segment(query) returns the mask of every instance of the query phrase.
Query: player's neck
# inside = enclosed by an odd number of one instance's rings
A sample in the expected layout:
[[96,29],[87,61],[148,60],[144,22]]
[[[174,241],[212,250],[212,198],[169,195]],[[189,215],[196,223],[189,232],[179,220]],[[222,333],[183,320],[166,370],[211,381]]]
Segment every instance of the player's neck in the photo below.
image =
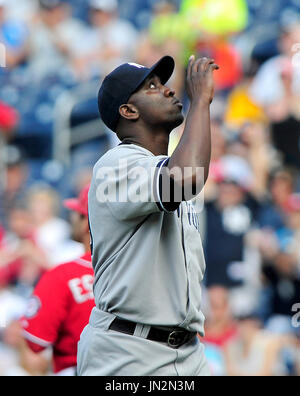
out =
[[169,137],[165,135],[158,135],[152,136],[143,135],[139,136],[133,136],[122,139],[122,144],[134,144],[138,146],[142,147],[153,153],[155,156],[162,155],[167,155],[168,153]]

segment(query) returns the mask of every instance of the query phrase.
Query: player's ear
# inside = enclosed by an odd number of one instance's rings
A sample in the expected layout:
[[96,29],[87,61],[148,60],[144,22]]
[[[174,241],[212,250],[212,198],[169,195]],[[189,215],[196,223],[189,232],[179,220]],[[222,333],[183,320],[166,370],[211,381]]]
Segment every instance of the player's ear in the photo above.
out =
[[137,120],[139,117],[139,112],[137,108],[132,104],[122,104],[119,109],[120,115],[124,118],[128,120]]

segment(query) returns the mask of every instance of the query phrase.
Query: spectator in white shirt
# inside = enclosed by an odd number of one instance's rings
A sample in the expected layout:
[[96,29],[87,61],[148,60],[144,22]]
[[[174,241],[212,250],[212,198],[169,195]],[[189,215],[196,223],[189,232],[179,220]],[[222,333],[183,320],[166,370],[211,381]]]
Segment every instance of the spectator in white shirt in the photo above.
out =
[[81,40],[77,42],[77,57],[75,65],[78,73],[82,78],[88,78],[95,75],[106,75],[119,65],[131,61],[135,58],[135,51],[138,38],[138,34],[135,28],[130,22],[120,18],[118,15],[118,4],[117,0],[89,0],[90,14],[90,30],[87,35]]
[[50,74],[55,73],[66,67],[71,69],[71,63],[74,56],[74,52],[78,42],[84,34],[86,28],[83,23],[78,20],[71,17],[71,11],[70,6],[60,0],[39,0],[40,7],[37,16],[36,21],[32,27],[30,39],[29,69],[35,79],[41,79]]

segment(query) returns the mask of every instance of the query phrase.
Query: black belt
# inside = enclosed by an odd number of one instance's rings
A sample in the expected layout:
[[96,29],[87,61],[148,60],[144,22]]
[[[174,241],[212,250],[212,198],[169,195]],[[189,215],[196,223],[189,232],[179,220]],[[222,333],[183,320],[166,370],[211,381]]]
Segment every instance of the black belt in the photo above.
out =
[[[192,339],[196,336],[197,332],[190,332],[182,328],[175,328],[171,331],[160,329],[155,327],[151,327],[146,339],[154,341],[166,343],[169,346],[173,348],[178,348]],[[131,335],[133,335],[135,331],[136,327],[136,323],[118,318],[115,318],[108,329],[112,330]]]

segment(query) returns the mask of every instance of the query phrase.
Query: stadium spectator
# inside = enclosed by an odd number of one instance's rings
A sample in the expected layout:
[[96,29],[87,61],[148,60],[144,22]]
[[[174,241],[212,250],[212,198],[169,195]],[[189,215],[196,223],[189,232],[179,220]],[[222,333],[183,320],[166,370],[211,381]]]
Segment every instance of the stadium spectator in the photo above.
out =
[[263,106],[271,123],[271,131],[274,145],[278,149],[282,156],[283,164],[297,169],[300,169],[300,152],[299,148],[300,130],[300,70],[293,60],[295,53],[295,46],[299,44],[300,40],[300,21],[285,28],[282,33],[279,45],[281,51],[280,55],[270,59],[262,65],[252,84],[251,93],[253,100],[258,104]]
[[61,0],[39,0],[39,9],[35,23],[31,26],[29,46],[29,55],[28,62],[29,74],[34,78],[35,83],[50,75],[57,73],[66,68],[71,72],[72,59],[75,54],[75,50],[79,42],[82,43],[82,38],[85,32],[85,28],[82,22],[72,18],[68,4]]
[[211,128],[212,138],[212,158],[211,163],[210,176],[206,190],[208,200],[216,194],[216,183],[222,172],[222,157],[230,154],[235,156],[242,157],[248,164],[253,174],[251,184],[248,188],[252,195],[261,203],[265,200],[268,190],[268,180],[270,168],[272,164],[273,159],[267,132],[264,124],[260,123],[254,123],[246,122],[237,129],[231,129],[229,125],[223,122],[222,119],[216,118],[212,120]]
[[[281,77],[284,90],[284,97],[271,107],[272,114],[269,115],[271,122],[271,127],[274,144],[281,154],[283,163],[284,165],[299,169],[300,167],[300,152],[299,148],[300,132],[300,94],[293,91],[293,75],[298,67],[293,67],[290,61],[287,61],[282,67]],[[298,29],[299,31],[299,40],[300,38],[300,23]]]
[[253,196],[260,202],[264,200],[268,191],[267,186],[269,174],[273,159],[273,152],[270,148],[270,144],[267,130],[265,124],[260,122],[250,122],[246,121],[236,129],[231,129],[230,125],[226,124],[222,127],[226,132],[226,154],[232,154],[244,158],[249,165],[253,174],[250,189]]
[[38,6],[38,1],[26,0],[7,0],[5,5],[6,7],[6,11],[8,18],[9,18],[13,20],[19,20],[23,21],[28,25],[34,19]]
[[283,100],[286,95],[283,77],[292,78],[292,90],[295,95],[299,95],[299,74],[300,72],[298,67],[293,68],[292,59],[293,55],[295,55],[294,46],[300,42],[300,26],[299,21],[283,28],[279,40],[279,46],[280,54],[266,61],[260,68],[253,81],[250,92],[252,99],[257,103],[265,108],[268,116],[272,119],[279,117],[282,118],[282,111],[287,110],[284,105],[281,110],[279,105],[277,111],[272,111],[272,105],[279,104],[281,100]]
[[294,190],[294,182],[292,174],[286,170],[281,170],[276,170],[273,174],[270,174],[269,181],[268,189],[270,194],[268,194],[267,198],[263,204],[258,217],[258,222],[263,231],[265,229],[277,230],[283,227],[285,223],[285,219],[288,199]]
[[230,297],[228,290],[222,286],[215,285],[209,288],[204,295],[205,307],[206,324],[205,325],[205,336],[202,340],[205,346],[206,356],[213,376],[222,376],[226,375],[226,368],[224,356],[224,349],[227,343],[235,337],[237,332],[237,327],[232,312]]
[[237,332],[237,328],[231,309],[230,296],[228,290],[221,286],[216,285],[209,288],[207,292],[208,294],[208,305],[206,308],[207,312],[206,316],[205,335],[203,342],[215,345],[222,349],[233,338],[234,338]]
[[[77,345],[81,333],[89,318],[91,310],[94,306],[93,283],[94,274],[91,261],[89,228],[88,219],[88,197],[89,185],[81,191],[78,198],[65,201],[65,206],[71,211],[71,218],[73,238],[84,244],[85,254],[72,262],[59,265],[45,274],[37,285],[29,302],[27,312],[21,321],[23,328],[23,334],[31,350],[37,353],[52,345],[53,353],[54,372],[58,375],[63,376],[75,375],[77,362]],[[52,293],[54,283],[56,292]],[[25,353],[23,348],[20,353]]]
[[285,239],[287,244],[288,251],[293,254],[295,259],[297,263],[297,269],[299,276],[300,280],[300,254],[299,250],[300,236],[300,193],[293,193],[289,198],[286,205],[287,216],[286,223],[286,227],[278,231],[283,233]]
[[[7,11],[9,3],[7,0],[0,0],[0,39],[1,45],[5,45],[5,50],[4,54],[1,47],[1,67],[8,67],[9,69],[13,69],[24,62],[27,56],[28,50],[28,29],[26,25],[23,21],[11,19],[12,18],[7,17]],[[5,60],[2,59],[3,55],[5,56]]]
[[226,345],[225,352],[225,356],[228,376],[277,376],[286,374],[286,370],[283,363],[280,358],[280,350],[283,345],[283,341],[281,337],[273,335],[267,332],[263,329],[259,320],[255,315],[247,315],[238,319],[238,333],[236,338]]
[[[25,345],[25,343],[20,336],[20,326],[17,321],[24,314],[26,306],[26,299],[24,296],[20,295],[18,290],[11,287],[3,287],[0,281],[0,363],[0,376],[17,376],[42,375],[46,374],[44,356],[35,357],[32,353],[24,355],[24,359],[20,360],[20,356],[16,348],[17,344],[20,347]],[[26,367],[29,362],[31,367],[35,367],[34,372],[35,373],[28,371]],[[0,256],[2,259],[2,252],[0,252]]]
[[253,60],[244,66],[243,77],[239,84],[234,87],[229,94],[227,99],[225,115],[224,119],[227,125],[231,129],[236,129],[242,127],[246,123],[263,123],[267,124],[268,120],[265,114],[263,107],[254,102],[250,93],[250,89],[257,72],[258,66],[256,62]]
[[138,35],[133,25],[128,21],[121,19],[118,15],[118,4],[117,0],[89,0],[90,12],[90,31],[84,36],[84,40],[80,41],[77,47],[77,58],[75,61],[75,68],[78,74],[84,79],[94,76],[106,75],[119,65],[126,62],[129,62],[135,59],[135,48],[137,43]]
[[[277,244],[279,248],[272,248],[275,252],[281,249],[295,255],[294,256],[295,260],[299,263],[299,254],[298,249],[299,237],[300,221],[299,217],[300,209],[300,201],[298,193],[291,193],[289,181],[292,179],[288,177],[287,179],[283,179],[283,183],[288,181],[288,188],[286,191],[284,185],[282,190],[278,189],[278,200],[281,206],[278,205],[277,211],[271,207],[267,208],[266,213],[262,212],[263,215],[260,220],[265,222],[262,227],[261,233],[262,241],[264,238],[263,233],[269,233],[269,235],[273,234],[273,237],[276,238],[275,244]],[[264,242],[260,246],[260,247],[267,257],[270,257],[263,248]],[[278,177],[286,177],[286,174],[282,173]],[[289,195],[285,193],[290,193]]]
[[25,194],[28,177],[28,170],[25,158],[21,150],[16,145],[6,145],[3,150],[4,158],[1,158],[4,163],[5,169],[4,186],[0,190],[0,221],[4,228],[8,228],[9,217],[11,209],[15,207],[20,200],[22,202]]
[[269,172],[272,166],[273,156],[273,152],[270,148],[270,142],[267,129],[266,128],[266,124],[261,122],[246,122],[240,129],[239,133],[241,142],[243,143],[247,151],[246,157],[251,167],[253,174],[253,182],[251,191],[255,198],[261,202],[266,198],[268,187],[268,182]]
[[83,246],[79,243],[71,240],[70,227],[67,221],[58,217],[59,207],[59,197],[55,190],[48,187],[43,187],[38,185],[32,187],[29,191],[27,200],[29,213],[35,228],[35,238],[38,246],[45,252],[46,256],[45,264],[50,268],[62,262],[74,259],[83,253]]
[[254,309],[257,304],[260,286],[260,256],[248,241],[248,236],[255,225],[259,204],[251,192],[253,174],[249,165],[246,160],[235,155],[227,155],[222,158],[213,176],[217,182],[216,195],[214,199],[205,203],[204,221],[205,225],[205,241],[204,246],[207,264],[206,275],[206,284],[208,288],[218,285],[228,288],[230,292],[231,306],[234,315],[240,314],[245,309]]
[[34,237],[34,227],[29,214],[25,207],[17,206],[11,210],[9,227],[10,231],[5,239],[2,247],[0,250],[0,286],[2,287],[14,285],[20,286],[24,289],[23,293],[30,292],[32,287],[39,278],[41,274],[46,267],[45,265],[46,259],[44,251],[38,246]]
[[280,316],[282,321],[291,324],[292,309],[293,305],[298,303],[300,299],[300,278],[299,255],[300,203],[299,194],[293,194],[288,197],[285,196],[284,203],[285,216],[283,218],[283,224],[276,228],[269,228],[268,233],[265,231],[259,235],[259,242],[257,245],[262,258],[262,272],[265,286],[263,290],[264,299],[260,306],[265,306],[264,319],[273,321],[274,317]]
[[[300,280],[297,266],[297,262],[294,255],[287,250],[287,246],[279,246],[279,250],[272,259],[265,260],[263,264],[262,271],[266,287],[269,287],[269,297],[268,306],[269,310],[268,321],[272,320],[276,317],[280,316],[285,322],[291,325],[291,319],[294,314],[292,310],[293,305],[299,303],[300,299]],[[284,237],[279,241],[284,245]]]
[[2,344],[0,344],[0,376],[41,376],[48,375],[50,371],[49,368],[49,352],[37,355],[28,348],[25,341],[22,336],[21,331],[21,325],[17,320],[13,320],[4,328],[2,335]]
[[10,138],[12,134],[16,129],[18,124],[19,119],[19,115],[17,111],[15,109],[1,101],[0,102],[0,132],[4,137],[6,139]]
[[224,126],[223,120],[219,118],[213,118],[211,121],[211,130],[212,148],[211,153],[210,174],[205,187],[205,198],[208,202],[214,199],[217,195],[217,188],[218,190],[217,180],[219,176],[222,161],[222,157],[226,155],[227,145],[228,141],[227,132]]
[[206,281],[208,287],[217,284],[227,287],[231,287],[243,284],[244,236],[249,231],[253,221],[254,212],[247,201],[247,193],[252,182],[252,172],[247,162],[241,158],[236,156],[224,156],[220,163],[219,169],[215,170],[214,176],[218,183],[218,187],[217,196],[215,200],[206,203],[205,210],[206,221],[205,246],[207,264]]

